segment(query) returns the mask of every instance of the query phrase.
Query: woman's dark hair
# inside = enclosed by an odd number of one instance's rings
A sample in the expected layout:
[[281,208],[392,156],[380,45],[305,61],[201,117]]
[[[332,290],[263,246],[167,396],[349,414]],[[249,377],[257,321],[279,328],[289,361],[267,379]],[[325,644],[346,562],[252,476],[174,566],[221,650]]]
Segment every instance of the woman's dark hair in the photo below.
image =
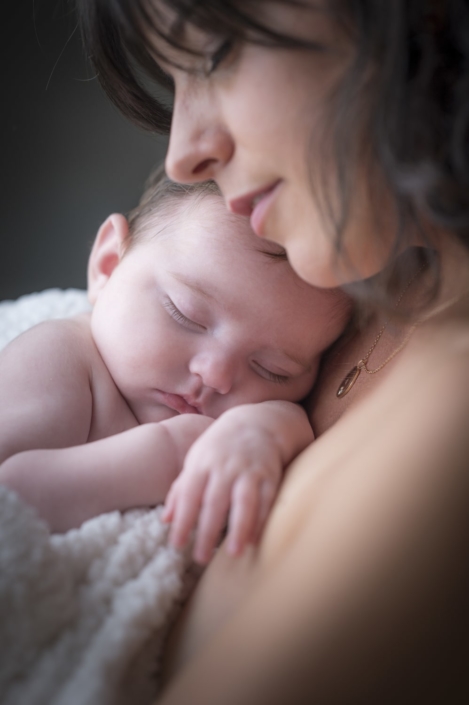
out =
[[[327,0],[319,6],[332,16],[349,35],[355,48],[352,61],[331,101],[329,127],[339,201],[332,206],[327,196],[328,175],[324,172],[322,205],[333,226],[339,247],[353,198],[356,171],[364,156],[377,177],[368,179],[372,193],[376,183],[385,184],[393,199],[397,219],[395,253],[405,244],[410,222],[426,237],[425,222],[456,233],[469,247],[469,3],[464,0]],[[295,38],[283,35],[258,22],[255,9],[266,0],[158,0],[77,0],[84,43],[106,92],[121,111],[140,126],[163,133],[169,131],[171,112],[150,87],[148,77],[171,91],[171,82],[159,68],[150,52],[150,42],[142,28],[150,28],[170,46],[189,51],[182,43],[184,25],[189,23],[213,35],[234,40],[247,40],[280,47],[317,48]],[[170,28],[159,17],[160,8],[169,10],[176,20]],[[301,0],[280,0],[287,5],[309,4]],[[386,299],[375,289],[373,299]]]

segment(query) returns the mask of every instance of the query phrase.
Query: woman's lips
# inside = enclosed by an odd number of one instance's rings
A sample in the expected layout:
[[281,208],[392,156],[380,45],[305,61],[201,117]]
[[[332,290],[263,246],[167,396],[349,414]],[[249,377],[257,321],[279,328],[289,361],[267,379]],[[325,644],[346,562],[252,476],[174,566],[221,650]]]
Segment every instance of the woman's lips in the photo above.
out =
[[200,413],[197,407],[190,405],[182,396],[175,394],[163,392],[158,390],[158,397],[160,402],[165,405],[181,414],[198,414]]
[[246,216],[250,216],[251,227],[256,234],[261,237],[264,235],[264,226],[269,208],[276,196],[278,188],[281,183],[280,179],[268,186],[249,193],[244,196],[229,201],[228,205],[230,210],[234,213]]

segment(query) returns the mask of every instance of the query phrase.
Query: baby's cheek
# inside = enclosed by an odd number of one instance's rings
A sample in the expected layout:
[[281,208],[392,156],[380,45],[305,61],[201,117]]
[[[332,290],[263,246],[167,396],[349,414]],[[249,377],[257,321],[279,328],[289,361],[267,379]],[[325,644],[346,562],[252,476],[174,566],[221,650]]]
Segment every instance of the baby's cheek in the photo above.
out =
[[318,375],[319,370],[319,366],[321,362],[321,355],[317,355],[311,364],[311,369],[304,383],[303,389],[300,391],[301,395],[298,401],[305,398],[310,392],[314,386]]
[[321,356],[317,356],[311,364],[310,371],[299,379],[297,383],[292,390],[292,396],[288,398],[290,401],[299,402],[308,396],[314,385],[318,375],[319,367]]

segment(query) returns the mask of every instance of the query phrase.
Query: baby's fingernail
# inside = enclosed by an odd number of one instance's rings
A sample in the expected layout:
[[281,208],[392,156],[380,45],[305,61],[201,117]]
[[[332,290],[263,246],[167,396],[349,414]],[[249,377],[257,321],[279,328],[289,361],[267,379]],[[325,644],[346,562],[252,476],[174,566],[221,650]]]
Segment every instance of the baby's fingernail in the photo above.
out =
[[209,561],[211,556],[209,552],[200,548],[196,547],[194,550],[193,555],[194,560],[198,563],[202,565],[206,565]]
[[205,565],[208,561],[205,556],[205,555],[199,552],[194,551],[193,556],[194,561],[200,564],[201,565]]
[[233,557],[239,555],[240,551],[240,546],[238,542],[233,540],[229,541],[227,546],[228,554]]

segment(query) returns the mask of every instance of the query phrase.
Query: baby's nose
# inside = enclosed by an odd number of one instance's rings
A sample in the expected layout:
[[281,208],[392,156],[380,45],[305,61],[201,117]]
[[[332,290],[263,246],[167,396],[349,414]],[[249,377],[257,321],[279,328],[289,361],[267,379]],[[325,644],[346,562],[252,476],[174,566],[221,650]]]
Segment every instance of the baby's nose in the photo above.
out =
[[220,394],[226,394],[230,392],[233,386],[236,372],[236,364],[234,356],[225,353],[221,352],[207,352],[193,357],[190,364],[190,372],[200,377],[204,387],[208,387],[214,390]]

